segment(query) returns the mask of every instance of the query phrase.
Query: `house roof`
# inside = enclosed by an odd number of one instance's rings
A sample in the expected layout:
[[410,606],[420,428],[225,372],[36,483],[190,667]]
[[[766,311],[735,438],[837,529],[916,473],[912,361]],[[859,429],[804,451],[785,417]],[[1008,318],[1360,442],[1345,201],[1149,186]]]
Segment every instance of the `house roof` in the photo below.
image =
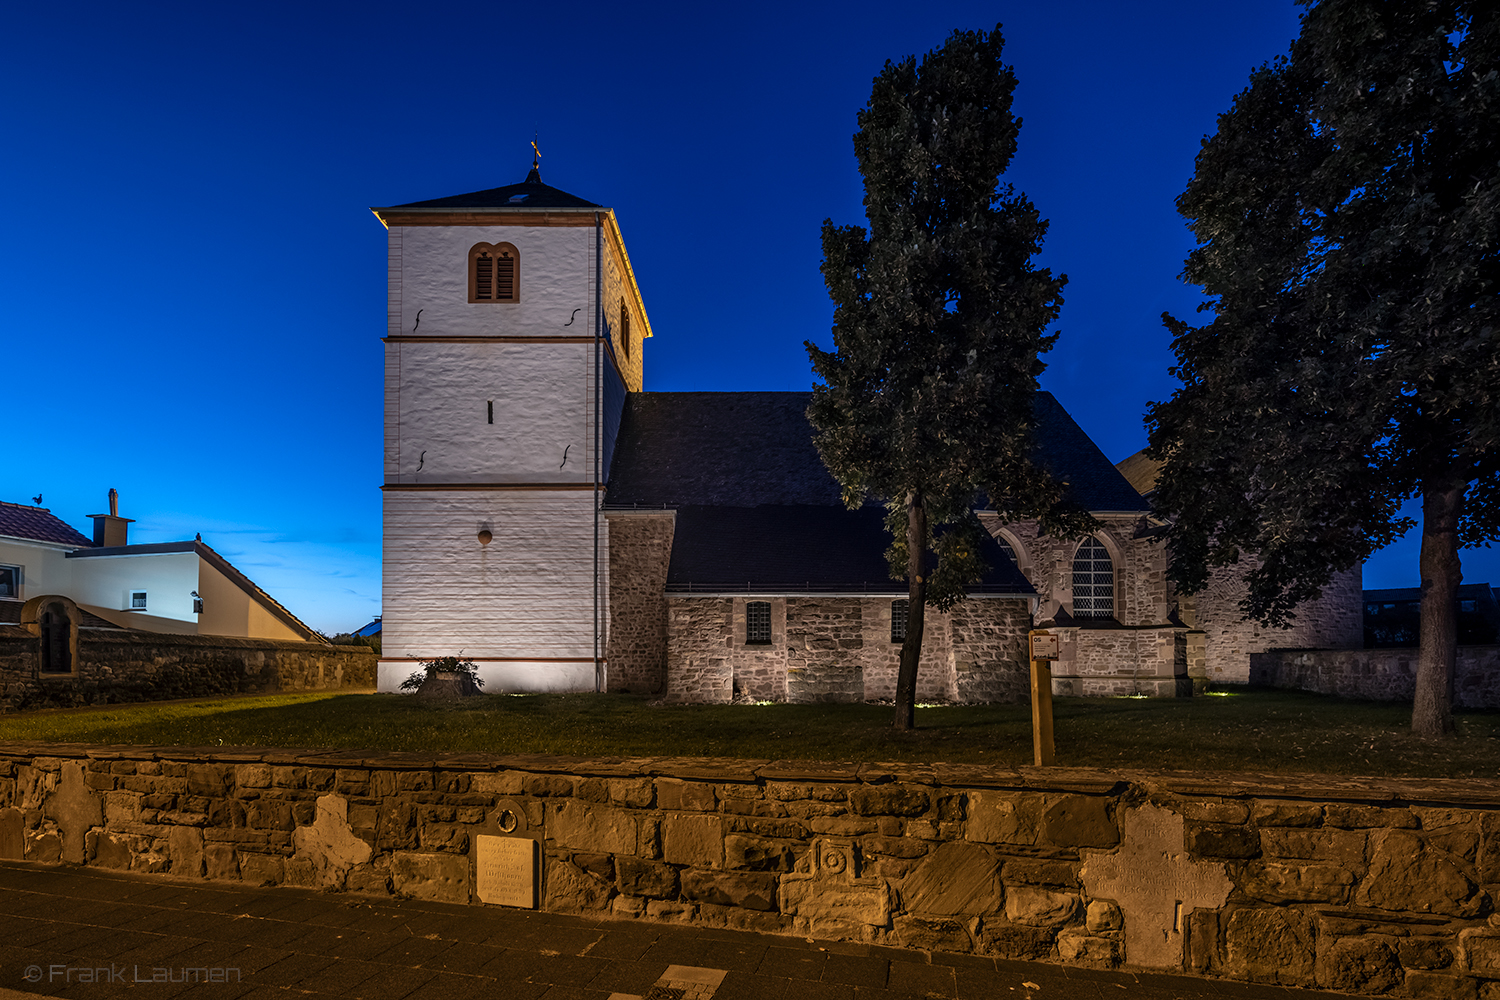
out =
[[0,501],[0,536],[82,547],[92,547],[93,541],[51,513],[49,509]]
[[236,568],[222,555],[202,541],[177,542],[90,548],[84,551],[74,551],[66,554],[66,558],[79,558],[146,555],[169,553],[195,553],[250,595],[282,622],[301,634],[305,640],[316,641],[322,639],[319,634],[304,623]]
[[[791,593],[865,593],[898,596],[908,593],[907,583],[891,579],[884,554],[890,538],[884,527],[884,508],[868,506],[855,511],[824,504],[788,504],[747,507],[691,505],[677,507],[671,558],[665,589],[670,593],[710,592]],[[982,553],[991,568],[972,592],[1030,596],[1036,591],[987,534],[981,541]]]
[[[809,392],[659,392],[630,394],[623,416],[607,494],[609,507],[808,505],[842,506],[840,488],[822,462],[812,442],[813,431],[807,419]],[[1041,462],[1066,484],[1069,499],[1093,511],[1148,512],[1149,506],[1048,392],[1036,396],[1037,441]]]
[[[484,209],[579,208],[598,209],[602,206],[543,183],[537,169],[533,168],[524,182],[485,190],[392,206],[391,209]],[[389,209],[376,209],[377,213]]]
[[1141,495],[1148,495],[1155,490],[1163,463],[1157,459],[1149,458],[1143,449],[1117,463],[1116,468]]

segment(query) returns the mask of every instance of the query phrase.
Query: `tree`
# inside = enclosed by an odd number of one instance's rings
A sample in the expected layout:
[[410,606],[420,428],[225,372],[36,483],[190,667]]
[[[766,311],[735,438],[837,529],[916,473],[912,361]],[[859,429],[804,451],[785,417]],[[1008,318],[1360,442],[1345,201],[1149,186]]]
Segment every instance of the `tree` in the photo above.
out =
[[1032,461],[1033,402],[1043,353],[1057,338],[1046,330],[1058,314],[1065,279],[1033,265],[1047,227],[1030,201],[999,180],[1015,152],[1020,122],[1010,113],[1016,76],[1001,61],[1003,40],[998,26],[993,32],[954,32],[938,50],[885,67],[874,81],[868,106],[860,112],[853,146],[864,182],[868,229],[823,223],[823,276],[835,305],[832,352],[806,345],[818,377],[808,413],[819,451],[852,510],[871,497],[886,504],[893,543],[887,554],[893,577],[909,583],[908,621],[897,680],[895,726],[911,729],[926,604],[951,609],[986,570],[978,547],[983,529],[972,511],[979,492],[1008,520],[1036,516],[1054,528],[1082,535],[1093,527],[1092,517],[1063,506],[1061,487]]
[[1242,551],[1258,556],[1243,610],[1266,624],[1286,624],[1298,603],[1319,593],[1334,571],[1352,567],[1411,527],[1400,506],[1411,495],[1423,498],[1421,636],[1412,730],[1428,737],[1450,731],[1460,546],[1493,541],[1500,526],[1500,326],[1497,322],[1497,233],[1500,223],[1500,28],[1493,5],[1470,0],[1305,0],[1308,7],[1289,55],[1257,69],[1198,154],[1195,175],[1177,204],[1197,238],[1183,277],[1205,289],[1212,321],[1196,328],[1166,315],[1182,387],[1149,410],[1150,454],[1165,461],[1155,503],[1169,519],[1173,576],[1186,593],[1203,587],[1209,567],[1233,564]]

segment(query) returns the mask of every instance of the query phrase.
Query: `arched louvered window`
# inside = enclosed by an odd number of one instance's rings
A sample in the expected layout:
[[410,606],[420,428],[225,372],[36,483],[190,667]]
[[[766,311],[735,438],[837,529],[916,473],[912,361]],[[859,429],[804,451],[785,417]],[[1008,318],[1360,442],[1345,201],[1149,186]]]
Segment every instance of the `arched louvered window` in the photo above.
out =
[[904,642],[906,636],[908,620],[909,602],[906,598],[892,601],[891,614],[891,642]]
[[519,289],[520,277],[519,254],[515,247],[508,243],[494,244],[478,243],[469,251],[469,303],[514,303],[519,301]]
[[746,603],[746,644],[770,644],[772,640],[771,623],[771,606],[769,602],[752,601]]
[[997,544],[1006,557],[1014,564],[1019,566],[1016,554],[1010,542],[1002,535],[997,535],[995,538]]
[[1074,555],[1072,574],[1073,617],[1112,617],[1114,613],[1114,573],[1111,559],[1104,545],[1095,538],[1087,538]]

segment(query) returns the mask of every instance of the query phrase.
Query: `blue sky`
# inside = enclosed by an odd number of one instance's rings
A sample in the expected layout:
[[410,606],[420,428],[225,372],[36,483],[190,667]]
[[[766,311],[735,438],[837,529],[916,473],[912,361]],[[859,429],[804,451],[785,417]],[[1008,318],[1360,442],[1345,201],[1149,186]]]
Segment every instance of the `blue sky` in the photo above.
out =
[[[1042,262],[1071,279],[1044,383],[1116,462],[1144,446],[1143,408],[1173,390],[1162,310],[1188,316],[1200,298],[1177,278],[1191,239],[1172,204],[1191,174],[1198,145],[1255,66],[1285,51],[1298,26],[1291,2],[1067,2],[762,4],[742,9],[701,5],[377,3],[109,4],[11,5],[0,21],[9,44],[0,71],[6,234],[0,258],[10,455],[0,467],[0,499],[43,504],[82,530],[115,486],[139,543],[202,537],[311,625],[330,632],[355,628],[379,611],[382,350],[385,234],[368,209],[521,181],[538,132],[546,182],[617,210],[656,335],[645,351],[648,390],[806,389],[812,381],[802,341],[827,342],[831,310],[818,273],[820,222],[862,222],[862,189],[850,146],[856,116],[882,63],[936,47],[952,29],[1003,27],[1024,125],[1010,178],[1052,222]],[[1416,584],[1414,534],[1366,565],[1366,587]],[[1500,557],[1466,552],[1466,579],[1500,583]]]

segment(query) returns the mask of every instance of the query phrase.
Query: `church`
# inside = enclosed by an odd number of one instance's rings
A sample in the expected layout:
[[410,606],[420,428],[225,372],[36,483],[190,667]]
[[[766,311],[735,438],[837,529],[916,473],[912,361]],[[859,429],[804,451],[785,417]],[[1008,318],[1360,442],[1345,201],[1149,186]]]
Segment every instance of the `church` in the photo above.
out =
[[[614,210],[544,184],[535,165],[521,184],[372,210],[388,232],[388,322],[385,345],[383,521],[383,647],[378,689],[392,692],[425,660],[454,654],[473,660],[488,692],[619,691],[684,702],[831,702],[891,699],[906,622],[906,584],[887,575],[882,508],[847,509],[813,445],[805,392],[645,392],[643,350],[652,330]],[[1028,695],[1028,630],[1044,626],[1062,636],[1053,678],[1055,694],[1176,696],[1248,680],[1249,653],[1269,648],[1350,648],[1362,644],[1360,569],[1341,575],[1283,632],[1240,621],[1238,574],[1220,571],[1205,593],[1179,597],[1166,575],[1167,555],[1149,500],[1156,470],[1142,455],[1113,466],[1049,392],[1035,399],[1040,459],[1103,527],[1088,538],[1060,538],[977,511],[990,536],[989,573],[951,613],[928,611],[917,695],[921,702],[1015,701]]]

